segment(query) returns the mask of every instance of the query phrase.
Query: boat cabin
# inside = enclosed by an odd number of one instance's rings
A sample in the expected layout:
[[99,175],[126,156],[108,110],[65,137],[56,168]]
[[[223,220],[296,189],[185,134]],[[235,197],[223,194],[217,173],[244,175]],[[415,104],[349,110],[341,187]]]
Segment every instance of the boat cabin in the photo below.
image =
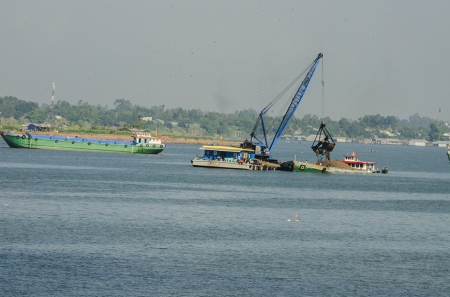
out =
[[133,137],[133,141],[136,145],[140,144],[148,146],[155,145],[161,145],[163,140],[165,140],[162,138],[152,137],[150,133],[141,134],[143,133],[139,134],[136,134],[131,137]]
[[345,163],[351,167],[358,170],[370,171],[374,171],[376,170],[375,168],[376,162],[359,161],[358,157],[358,153],[354,152],[350,155],[345,155],[344,158],[343,162]]
[[204,146],[199,149],[204,150],[203,159],[205,160],[216,161],[235,162],[242,163],[247,162],[255,158],[255,154],[254,150],[245,148],[226,146],[217,146],[211,145],[213,146]]

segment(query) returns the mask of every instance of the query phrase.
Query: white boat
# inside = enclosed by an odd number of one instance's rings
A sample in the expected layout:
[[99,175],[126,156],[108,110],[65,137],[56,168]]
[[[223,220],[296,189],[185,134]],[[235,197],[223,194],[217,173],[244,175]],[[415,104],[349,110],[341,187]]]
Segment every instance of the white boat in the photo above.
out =
[[447,153],[449,161],[450,161],[450,144],[447,144]]

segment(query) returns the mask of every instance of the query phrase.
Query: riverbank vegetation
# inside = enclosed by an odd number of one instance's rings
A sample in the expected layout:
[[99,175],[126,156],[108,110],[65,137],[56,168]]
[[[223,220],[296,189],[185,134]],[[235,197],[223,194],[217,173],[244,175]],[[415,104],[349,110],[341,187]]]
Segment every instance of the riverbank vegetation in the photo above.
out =
[[[243,138],[248,137],[254,126],[258,117],[258,112],[252,109],[242,110],[229,114],[193,109],[174,108],[169,109],[164,106],[142,107],[124,99],[115,100],[112,107],[90,104],[81,100],[77,104],[73,105],[65,101],[59,101],[53,106],[23,100],[10,96],[0,97],[0,130],[16,130],[21,129],[22,125],[30,123],[49,123],[54,130],[79,133],[102,134],[129,134],[130,129],[146,130],[171,137],[198,138]],[[407,119],[400,119],[394,116],[383,116],[378,115],[363,115],[355,120],[344,118],[333,120],[327,116],[324,120],[332,136],[354,138],[395,138],[408,140],[413,139],[426,139],[430,141],[443,140],[449,139],[443,135],[450,132],[447,122],[436,120],[416,114],[411,116]],[[307,114],[301,118],[293,117],[284,134],[306,136],[317,133],[318,128],[322,120],[315,115]],[[281,118],[267,116],[265,122],[271,134],[275,133]]]

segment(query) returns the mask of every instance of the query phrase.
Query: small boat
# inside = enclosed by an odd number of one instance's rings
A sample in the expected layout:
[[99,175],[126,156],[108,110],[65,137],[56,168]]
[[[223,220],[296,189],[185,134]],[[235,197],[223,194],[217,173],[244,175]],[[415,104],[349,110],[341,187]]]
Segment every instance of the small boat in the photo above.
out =
[[190,161],[194,167],[203,167],[229,169],[250,170],[275,170],[279,167],[279,163],[272,163],[262,160],[255,159],[255,150],[251,143],[245,142],[238,147],[233,146],[211,145],[206,145],[201,147],[200,150],[203,150],[203,156],[198,156]]
[[[345,155],[343,160],[341,161],[348,165],[353,169],[367,172],[372,173],[377,173],[381,172],[379,170],[375,168],[376,162],[360,161],[356,152],[354,152],[350,155]],[[386,172],[382,172],[387,174],[387,169],[386,168]]]
[[450,144],[447,144],[447,153],[449,161],[450,161]]
[[161,152],[165,149],[164,138],[153,137],[148,133],[137,133],[132,135],[132,141],[119,141],[73,137],[47,136],[49,135],[31,134],[27,133],[23,134],[15,134],[15,133],[0,131],[0,134],[10,148],[21,148],[36,149],[59,150],[82,151],[105,152],[111,152],[143,154],[157,154]]

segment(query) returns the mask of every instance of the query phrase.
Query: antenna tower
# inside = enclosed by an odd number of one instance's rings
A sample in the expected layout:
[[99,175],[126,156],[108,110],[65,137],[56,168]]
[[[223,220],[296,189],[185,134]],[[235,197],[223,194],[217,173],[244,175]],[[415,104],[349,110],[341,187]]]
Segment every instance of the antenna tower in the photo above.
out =
[[51,108],[55,107],[54,106],[54,104],[55,96],[54,95],[56,87],[55,82],[53,82],[52,85],[52,91],[51,104]]

